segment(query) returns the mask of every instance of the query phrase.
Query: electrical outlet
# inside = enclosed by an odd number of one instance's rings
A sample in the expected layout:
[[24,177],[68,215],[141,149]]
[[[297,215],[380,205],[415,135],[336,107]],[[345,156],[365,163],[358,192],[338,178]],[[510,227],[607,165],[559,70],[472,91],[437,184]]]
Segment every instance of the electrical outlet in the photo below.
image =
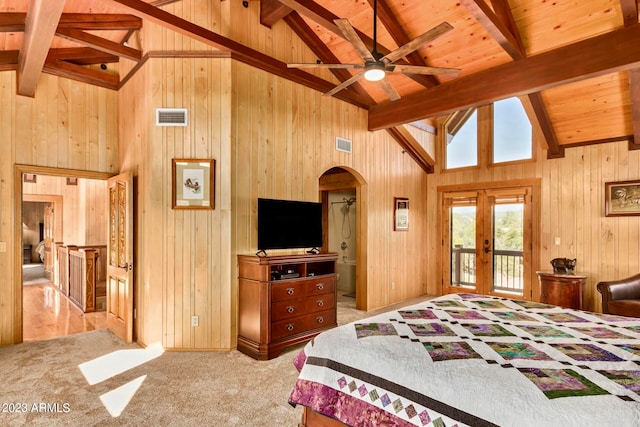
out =
[[391,285],[391,289],[394,290],[395,290],[395,282],[392,282]]
[[199,326],[199,316],[192,316],[192,326]]
[[6,242],[0,242],[0,253],[2,253],[6,252],[7,249]]
[[554,243],[556,246],[560,246],[561,242],[560,237],[555,237],[554,242]]

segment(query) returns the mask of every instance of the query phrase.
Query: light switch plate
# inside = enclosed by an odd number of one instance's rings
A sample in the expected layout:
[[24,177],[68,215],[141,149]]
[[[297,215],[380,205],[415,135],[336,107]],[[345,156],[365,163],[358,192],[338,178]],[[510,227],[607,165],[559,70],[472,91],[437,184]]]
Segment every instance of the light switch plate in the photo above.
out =
[[0,242],[0,253],[2,253],[6,252],[7,248],[6,246],[6,242]]

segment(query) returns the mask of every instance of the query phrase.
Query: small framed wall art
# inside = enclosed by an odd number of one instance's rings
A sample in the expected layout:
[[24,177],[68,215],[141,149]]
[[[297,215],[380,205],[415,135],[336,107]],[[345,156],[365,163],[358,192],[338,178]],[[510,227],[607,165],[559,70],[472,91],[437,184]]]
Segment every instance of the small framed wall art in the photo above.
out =
[[215,159],[172,159],[172,209],[207,209],[211,210],[215,208]]
[[640,180],[628,181],[611,182],[605,183],[605,216],[609,217],[614,216],[635,216],[640,215]]
[[407,231],[409,228],[409,198],[402,198],[394,197],[394,231]]

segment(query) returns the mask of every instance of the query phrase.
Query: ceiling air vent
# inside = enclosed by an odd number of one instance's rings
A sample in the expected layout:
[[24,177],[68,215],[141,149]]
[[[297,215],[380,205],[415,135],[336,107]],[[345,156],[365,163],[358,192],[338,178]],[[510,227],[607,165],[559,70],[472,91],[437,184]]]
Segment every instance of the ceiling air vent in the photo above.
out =
[[187,109],[183,108],[156,108],[156,126],[187,126]]
[[337,137],[336,138],[336,150],[348,153],[352,153],[352,142],[349,140],[343,138]]

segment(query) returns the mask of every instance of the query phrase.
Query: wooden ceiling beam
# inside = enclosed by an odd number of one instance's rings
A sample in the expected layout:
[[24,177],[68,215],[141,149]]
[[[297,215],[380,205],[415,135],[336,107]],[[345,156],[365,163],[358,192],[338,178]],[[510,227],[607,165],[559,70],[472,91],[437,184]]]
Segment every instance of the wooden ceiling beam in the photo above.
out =
[[[133,11],[136,15],[176,32],[222,50],[230,52],[234,59],[272,74],[306,86],[325,93],[332,89],[336,85],[312,74],[296,69],[289,69],[286,63],[275,59],[263,53],[245,46],[237,42],[151,5],[140,0],[110,0]],[[356,97],[350,91],[343,91],[334,97],[362,108],[368,108],[367,103]]]
[[[289,26],[302,40],[312,51],[322,63],[339,63],[338,59],[333,53],[319,38],[316,34],[306,23],[297,12],[293,11],[283,19]],[[376,104],[370,96],[362,87],[360,83],[357,82],[345,89],[355,91],[357,95],[370,105]],[[329,69],[341,83],[352,77],[351,73],[344,69]]]
[[[139,30],[142,26],[142,19],[128,14],[103,14],[63,13],[58,24],[58,28],[71,28],[85,30]],[[26,13],[14,13],[0,13],[0,32],[23,32],[25,28]]]
[[[482,0],[462,0],[461,2],[508,54],[516,61],[527,56],[514,18],[507,0],[491,0],[495,13]],[[564,157],[564,150],[560,147],[558,139],[548,114],[546,106],[539,91],[528,95],[536,120],[546,142],[547,154],[549,158],[557,158]]]
[[434,169],[435,161],[403,125],[387,128],[387,131],[413,160],[417,162],[420,167],[428,174],[433,173]]
[[0,32],[23,32],[25,28],[26,13],[0,13]]
[[49,48],[64,7],[65,0],[51,0],[47,1],[31,0],[25,22],[25,30],[18,63],[18,87],[17,94],[25,96],[34,97],[38,80],[43,68]]
[[458,0],[469,12],[485,29],[496,42],[514,59],[521,59],[525,57],[524,49],[510,30],[496,15],[488,5],[482,0]]
[[52,58],[48,58],[44,65],[43,72],[53,75],[90,84],[114,90],[118,90],[119,75],[102,72],[94,69],[76,65],[68,62]]
[[142,19],[133,15],[127,14],[101,14],[67,13],[63,13],[57,28],[71,28],[83,30],[138,30],[142,28]]
[[547,158],[560,158],[564,157],[564,148],[560,145],[551,121],[548,115],[548,113],[540,92],[535,92],[528,95],[529,100],[531,104],[540,128],[547,144]]
[[10,50],[8,51],[0,51],[0,71],[4,71],[17,70],[18,65],[18,61],[19,51],[17,50]]
[[50,49],[48,59],[64,60],[77,65],[90,65],[108,63],[114,63],[119,61],[119,57],[115,55],[110,54],[94,49],[86,47],[74,47],[72,48],[62,48]]
[[[406,33],[404,29],[394,14],[386,0],[377,0],[377,16],[390,34],[398,46],[402,46],[411,41],[411,39]],[[411,65],[422,66],[428,65],[418,50],[416,50],[407,55],[406,59]],[[426,87],[432,87],[439,84],[439,81],[433,76],[429,75],[425,75],[420,78],[419,83],[423,84]],[[374,4],[374,0],[368,0],[371,7],[373,8]]]
[[634,24],[638,23],[638,6],[636,0],[620,0],[620,4],[622,12],[623,18],[623,22],[625,26]]
[[140,61],[142,57],[142,53],[141,51],[92,34],[84,31],[71,28],[59,28],[55,31],[57,36],[100,51],[135,61]]
[[278,0],[260,0],[260,23],[266,27],[271,28],[275,23],[289,15],[293,10],[290,8],[284,5]]
[[632,25],[517,61],[504,64],[450,81],[429,89],[427,96],[423,93],[409,95],[396,102],[380,104],[369,108],[369,129],[374,130],[387,128],[412,121],[491,103],[504,98],[523,95],[598,76],[633,69],[640,66],[640,44],[636,42],[640,37],[640,24]]

